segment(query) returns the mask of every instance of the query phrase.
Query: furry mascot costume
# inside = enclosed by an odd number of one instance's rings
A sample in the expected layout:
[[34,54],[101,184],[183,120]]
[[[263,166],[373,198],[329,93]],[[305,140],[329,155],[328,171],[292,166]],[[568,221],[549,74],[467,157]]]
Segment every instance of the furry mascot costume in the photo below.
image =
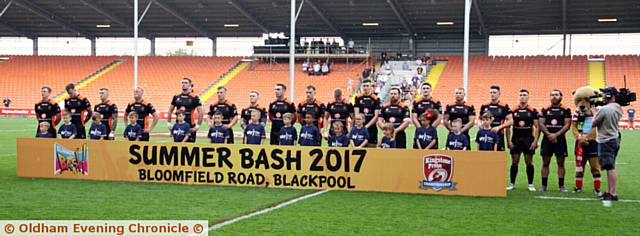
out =
[[576,106],[572,119],[572,131],[576,139],[575,148],[576,162],[575,187],[574,192],[582,192],[584,173],[587,161],[589,162],[590,169],[594,182],[594,190],[595,194],[600,194],[601,179],[600,168],[597,153],[597,144],[595,140],[596,134],[596,129],[592,127],[593,117],[591,110],[591,105],[588,98],[599,93],[597,90],[589,86],[585,86],[577,89],[573,94],[574,102]]

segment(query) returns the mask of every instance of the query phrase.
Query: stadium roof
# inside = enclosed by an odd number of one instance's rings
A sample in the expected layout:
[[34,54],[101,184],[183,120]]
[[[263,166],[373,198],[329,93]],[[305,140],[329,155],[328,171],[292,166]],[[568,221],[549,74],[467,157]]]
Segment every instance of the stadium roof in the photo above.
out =
[[[464,13],[464,0],[305,0],[296,27],[299,36],[342,36],[347,37],[429,35],[459,34],[463,33]],[[525,34],[602,33],[640,32],[640,0],[474,0],[471,15],[471,29],[474,37],[486,37],[486,35]],[[140,26],[141,37],[227,37],[260,36],[265,32],[289,32],[289,0],[140,0],[140,15],[151,1],[149,9]],[[0,11],[10,4],[6,11],[0,18],[0,36],[53,37],[133,37],[133,0],[0,0]],[[363,23],[372,23],[378,26],[364,26]]]

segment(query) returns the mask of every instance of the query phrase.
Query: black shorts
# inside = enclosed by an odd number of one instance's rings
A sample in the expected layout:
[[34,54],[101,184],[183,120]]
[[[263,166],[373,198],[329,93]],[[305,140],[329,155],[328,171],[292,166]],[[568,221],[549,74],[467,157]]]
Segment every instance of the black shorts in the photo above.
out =
[[150,134],[145,132],[142,132],[140,137],[139,140],[140,141],[149,141],[150,139]]
[[195,143],[196,141],[197,132],[192,132],[188,137],[186,141],[186,142]]
[[376,125],[377,124],[375,124],[368,128],[369,137],[368,141],[368,145],[369,144],[377,145],[378,141],[378,129]]
[[467,146],[466,150],[471,150],[471,139],[468,131],[466,132],[463,133],[463,134],[466,138],[467,136],[467,139],[469,143],[468,148]]
[[86,133],[85,126],[83,125],[75,125],[76,127],[77,133],[75,137],[75,139],[86,139]]
[[[582,145],[582,153],[583,159],[593,158],[594,157],[598,157],[598,145],[596,141],[595,140],[591,140],[587,145]],[[580,145],[577,141],[574,149],[577,156],[578,146],[579,145]]]
[[554,155],[557,157],[567,157],[568,155],[566,138],[563,136],[559,136],[556,143],[552,143],[546,136],[544,136],[541,145],[541,156],[545,157],[549,157]]
[[620,146],[620,139],[614,139],[603,143],[597,143],[599,160],[602,169],[607,170],[611,170],[615,169],[615,163],[616,159]]
[[530,150],[531,145],[534,141],[534,137],[530,136],[518,137],[513,136],[511,140],[514,146],[510,151],[510,154],[515,155],[513,154],[521,155],[519,154],[531,155],[535,154],[535,150]]
[[270,144],[273,145],[279,145],[279,133],[280,135],[279,131],[277,132],[272,129],[270,133]]
[[503,151],[507,150],[505,148],[504,135],[505,137],[504,133],[498,132],[500,133],[497,133],[498,138],[497,147],[497,151]]
[[229,135],[230,135],[228,139],[227,138],[227,143],[230,144],[234,144],[234,138],[233,129],[228,129]]
[[396,148],[401,149],[406,149],[406,135],[405,131],[401,131],[397,133],[396,134],[395,136]]
[[102,139],[105,140],[115,140],[115,137],[110,137],[111,132],[111,128],[107,125],[105,125],[106,127],[106,133],[107,135]]

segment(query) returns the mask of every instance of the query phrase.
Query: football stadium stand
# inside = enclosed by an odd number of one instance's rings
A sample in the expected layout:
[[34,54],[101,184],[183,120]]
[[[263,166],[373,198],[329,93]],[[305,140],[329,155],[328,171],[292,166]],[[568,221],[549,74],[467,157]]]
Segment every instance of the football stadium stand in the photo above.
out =
[[[482,104],[488,102],[490,98],[488,93],[490,85],[499,85],[501,89],[501,101],[514,105],[517,101],[517,91],[524,88],[530,91],[530,104],[535,107],[543,107],[549,103],[549,91],[555,87],[564,92],[564,104],[572,105],[570,94],[576,88],[587,84],[587,56],[563,57],[559,56],[507,57],[499,56],[495,57],[479,56],[471,56],[469,60],[469,88],[467,100],[478,108]],[[462,56],[448,56],[446,57],[436,57],[435,60],[444,60],[448,61],[440,78],[437,86],[433,95],[444,103],[450,103],[454,101],[454,89],[462,85]]]
[[63,91],[66,84],[80,81],[89,77],[96,72],[113,61],[114,57],[63,56],[62,56],[6,56],[8,60],[0,62],[0,74],[3,80],[0,89],[2,96],[9,97],[13,102],[11,107],[26,108],[32,108],[35,103],[41,99],[40,88],[45,85],[50,86],[53,90],[52,97]]

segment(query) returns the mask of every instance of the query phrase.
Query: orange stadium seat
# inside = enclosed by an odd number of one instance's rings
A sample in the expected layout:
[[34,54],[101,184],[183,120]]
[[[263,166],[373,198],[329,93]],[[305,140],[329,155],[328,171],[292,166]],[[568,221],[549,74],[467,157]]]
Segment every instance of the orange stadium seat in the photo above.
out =
[[[239,62],[240,57],[198,57],[184,56],[176,57],[146,56],[139,58],[139,86],[145,89],[144,99],[153,104],[158,112],[164,112],[168,110],[172,96],[181,92],[180,81],[182,77],[188,77],[192,79],[194,86],[194,91],[197,95],[221,77],[221,76]],[[110,89],[110,100],[118,105],[120,109],[124,109],[129,102],[133,100],[133,89],[134,85],[133,70],[133,57],[122,57],[126,61],[87,86],[87,87],[80,92],[94,103],[99,102],[99,89],[104,87]]]
[[[640,56],[636,55],[635,56],[627,55],[622,56],[606,56],[605,62],[606,84],[609,86],[615,86],[618,88],[624,87],[624,76],[626,76],[626,84],[629,89],[634,92],[639,92],[640,88]],[[636,110],[640,109],[638,102],[635,102],[631,104]]]
[[[500,85],[502,93],[501,101],[511,105],[516,104],[518,100],[517,92],[523,88],[530,91],[530,104],[538,109],[549,103],[549,91],[554,88],[560,89],[565,95],[564,103],[572,107],[571,92],[577,88],[587,84],[587,58],[583,56],[577,57],[534,56],[528,57],[517,56],[513,57],[501,56],[492,57],[484,56],[470,56],[469,63],[469,82],[468,101],[477,108],[482,104],[488,102],[490,98],[488,92],[490,85]],[[441,56],[433,59],[448,61],[435,89],[434,96],[444,103],[450,103],[454,101],[454,89],[462,86],[462,66],[463,60],[461,56]]]
[[62,56],[6,56],[10,60],[0,62],[0,74],[3,80],[0,89],[1,96],[8,97],[13,101],[12,107],[23,108],[33,108],[33,105],[41,99],[40,88],[44,85],[50,86],[53,90],[52,97],[64,91],[64,88],[67,83],[80,81],[113,61],[116,57]]

